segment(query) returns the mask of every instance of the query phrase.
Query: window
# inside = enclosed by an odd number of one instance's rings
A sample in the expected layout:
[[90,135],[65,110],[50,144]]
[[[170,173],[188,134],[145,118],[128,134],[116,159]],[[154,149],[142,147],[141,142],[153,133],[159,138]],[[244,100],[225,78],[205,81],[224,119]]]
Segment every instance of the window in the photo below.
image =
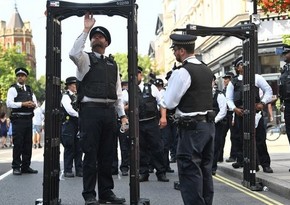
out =
[[22,53],[22,42],[21,41],[17,41],[16,44],[16,52],[18,53]]
[[29,54],[30,54],[30,42],[26,42],[26,53]]
[[280,56],[276,55],[265,55],[260,57],[261,67],[261,74],[274,73],[279,73],[280,71]]

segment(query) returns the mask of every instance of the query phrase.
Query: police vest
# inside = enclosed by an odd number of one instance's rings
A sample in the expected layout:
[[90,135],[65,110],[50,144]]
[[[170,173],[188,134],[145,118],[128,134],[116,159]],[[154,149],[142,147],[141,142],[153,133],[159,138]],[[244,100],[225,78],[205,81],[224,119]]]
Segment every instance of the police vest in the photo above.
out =
[[281,100],[290,101],[290,63],[288,63],[283,66],[283,67],[279,81],[279,93]]
[[190,75],[191,79],[191,84],[178,105],[178,109],[185,113],[194,112],[203,112],[208,110],[212,110],[212,100],[213,102],[212,93],[212,82],[213,74],[211,70],[204,65],[203,64],[199,64],[187,63],[187,62],[181,67],[183,67],[187,70]]
[[[238,76],[235,76],[231,81],[234,87],[234,103],[236,107],[242,108],[243,106],[243,81],[238,79]],[[259,88],[255,87],[255,102],[258,103],[260,102],[259,92]]]
[[[64,122],[68,120],[77,120],[77,117],[73,116],[70,116],[66,110],[63,106],[62,104],[61,106],[61,118],[62,122]],[[68,92],[70,91],[66,91],[64,94],[64,95],[68,95],[69,96],[71,100],[71,104],[73,109],[78,112],[78,108],[77,97],[76,95],[72,95]]]
[[150,84],[144,84],[144,87],[142,92],[139,88],[139,118],[140,120],[150,118],[156,117],[158,112],[157,107],[157,102],[155,97],[153,97]]
[[[12,84],[14,85],[10,86],[15,88],[17,92],[17,96],[14,98],[14,102],[21,102],[32,101],[33,98],[32,97],[33,94],[30,86],[26,85],[25,84],[26,90],[24,90],[24,88],[16,84]],[[33,113],[34,108],[22,107],[20,108],[12,108],[12,113],[18,112],[27,113]]]
[[220,108],[219,110],[219,105],[217,99],[219,94],[222,94],[223,96],[223,92],[218,90],[216,90],[213,97],[213,109],[217,115],[218,112],[219,114]]
[[105,59],[98,59],[94,53],[88,53],[90,61],[90,69],[85,75],[82,81],[78,81],[77,83],[78,101],[80,102],[84,96],[92,98],[110,99],[115,100],[117,99],[116,89],[117,75],[117,67],[116,63],[113,59],[105,57]]

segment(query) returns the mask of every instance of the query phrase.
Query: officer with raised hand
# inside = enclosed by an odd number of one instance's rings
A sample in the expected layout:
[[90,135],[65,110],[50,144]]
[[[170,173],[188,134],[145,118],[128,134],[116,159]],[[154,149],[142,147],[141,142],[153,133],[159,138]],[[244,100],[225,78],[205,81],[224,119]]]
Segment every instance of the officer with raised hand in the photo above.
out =
[[32,119],[34,115],[33,111],[37,104],[37,100],[30,86],[25,84],[26,81],[29,74],[28,69],[20,67],[15,69],[15,73],[17,78],[17,83],[12,85],[9,89],[7,95],[7,107],[12,109],[10,118],[13,125],[12,133],[13,137],[13,145],[14,143],[13,152],[13,162],[12,160],[13,175],[21,175],[22,173],[35,174],[39,172],[30,167],[31,162],[32,150]]
[[[83,190],[82,194],[85,200],[85,204],[90,205],[96,205],[100,203],[123,204],[126,198],[120,198],[116,196],[112,190],[114,186],[112,175],[112,167],[114,148],[115,133],[117,129],[116,112],[121,120],[122,125],[129,122],[125,114],[124,107],[122,100],[122,94],[121,83],[118,68],[116,62],[111,58],[104,56],[106,49],[111,43],[111,37],[109,32],[106,28],[99,26],[93,28],[95,21],[92,14],[86,13],[84,17],[84,28],[81,34],[76,40],[69,54],[70,57],[77,67],[76,75],[78,82],[78,100],[80,103],[80,109],[79,113],[80,123],[81,145],[84,153],[83,168]],[[92,52],[84,52],[85,42],[89,36]],[[98,180],[98,195],[99,201],[97,201],[95,188],[96,184],[96,180]]]
[[79,140],[78,134],[79,130],[78,121],[79,116],[78,111],[77,99],[76,90],[77,92],[76,85],[77,81],[76,77],[67,77],[65,84],[66,86],[66,90],[63,95],[61,101],[61,107],[63,112],[62,121],[62,130],[61,141],[64,148],[64,177],[74,177],[74,173],[72,172],[73,162],[75,166],[75,175],[79,177],[83,177],[82,164],[82,153]]
[[212,82],[213,74],[211,70],[197,59],[194,54],[195,43],[196,37],[191,35],[171,34],[170,37],[173,42],[171,47],[175,56],[176,60],[182,64],[179,68],[174,71],[169,79],[167,88],[165,92],[163,101],[161,104],[164,108],[171,109],[176,108],[175,116],[179,119],[178,123],[179,137],[177,149],[177,161],[181,195],[185,205],[199,204],[212,204],[214,191],[213,187],[212,170],[212,166],[214,151],[214,132],[215,134],[212,89]]
[[[243,107],[243,83],[244,65],[242,56],[239,56],[233,63],[237,74],[228,85],[226,92],[227,104],[230,109],[234,111],[235,115],[234,118],[233,133],[233,144],[237,149],[237,161],[232,164],[233,168],[240,168],[244,166],[243,147],[243,116],[244,112]],[[256,145],[259,162],[262,167],[265,173],[274,173],[270,165],[271,162],[266,143],[266,129],[264,124],[262,116],[256,123]],[[272,102],[272,90],[270,86],[264,78],[260,74],[255,74],[256,97],[255,101],[256,115],[260,113],[264,108],[266,104]],[[263,92],[263,97],[261,100],[259,93],[259,87]],[[256,171],[259,171],[258,162],[257,164]]]

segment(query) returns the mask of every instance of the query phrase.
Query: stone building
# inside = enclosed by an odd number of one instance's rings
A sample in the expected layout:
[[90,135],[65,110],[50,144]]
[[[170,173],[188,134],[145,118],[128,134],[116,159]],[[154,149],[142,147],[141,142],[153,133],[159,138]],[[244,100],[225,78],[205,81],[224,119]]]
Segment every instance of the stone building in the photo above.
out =
[[[175,59],[171,49],[169,49],[171,43],[169,36],[175,28],[185,28],[187,24],[193,24],[211,27],[232,27],[250,22],[250,16],[253,12],[253,6],[250,0],[163,0],[163,13],[158,16],[155,33],[157,37],[149,44],[149,56],[153,58],[157,63],[157,68],[168,72],[172,67]],[[260,16],[260,20],[256,22],[258,29],[258,68],[256,68],[256,72],[263,75],[272,87],[275,95],[278,91],[277,82],[279,75],[279,70],[283,63],[281,60],[280,55],[276,53],[276,48],[282,46],[282,35],[289,31],[290,25],[290,20],[288,14],[274,14],[265,15],[258,8],[258,12]],[[238,56],[242,54],[242,41],[235,37],[213,36],[207,36],[205,37],[198,37],[196,44],[196,53],[197,57],[207,64],[219,79],[225,72],[234,70],[231,63]]]

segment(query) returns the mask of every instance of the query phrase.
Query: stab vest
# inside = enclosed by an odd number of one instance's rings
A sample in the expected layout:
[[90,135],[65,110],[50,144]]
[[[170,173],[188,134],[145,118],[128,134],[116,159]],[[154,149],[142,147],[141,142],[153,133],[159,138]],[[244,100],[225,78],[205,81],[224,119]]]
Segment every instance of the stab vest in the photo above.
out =
[[212,82],[213,74],[211,70],[204,65],[202,64],[196,64],[185,62],[182,67],[184,67],[188,72],[191,78],[191,85],[181,99],[181,100],[178,106],[177,105],[178,109],[185,113],[194,112],[203,112],[208,110],[212,110],[213,101],[212,92]]
[[105,57],[105,59],[98,59],[94,53],[88,53],[90,61],[90,69],[85,75],[82,81],[78,81],[77,83],[78,101],[80,102],[84,96],[92,98],[111,99],[116,100],[117,98],[116,90],[117,74],[117,67],[116,63],[113,59]]
[[[78,112],[78,108],[77,97],[76,95],[72,95],[68,92],[70,91],[66,91],[64,94],[64,95],[68,95],[69,96],[71,100],[71,104],[73,109]],[[76,117],[72,116],[71,117],[63,106],[62,104],[61,106],[62,120],[63,122],[69,119],[77,119]]]
[[219,114],[220,108],[219,110],[219,105],[217,99],[219,94],[223,94],[223,92],[218,90],[216,90],[213,97],[213,109],[217,115],[218,112]]
[[[232,83],[234,87],[234,103],[236,107],[242,108],[243,106],[243,81],[238,79],[238,76],[236,76],[232,79]],[[259,90],[256,86],[255,89],[255,103],[259,103],[261,101],[259,95]]]
[[[156,117],[158,112],[157,107],[157,102],[155,97],[153,97],[150,84],[144,84],[143,92],[139,89],[139,119],[141,120],[143,119]],[[139,86],[137,87],[139,88]]]
[[[10,86],[15,88],[17,92],[17,96],[14,98],[14,102],[19,102],[32,101],[32,91],[30,86],[26,85],[25,84],[26,90],[26,92],[23,88],[16,84],[12,84],[14,85]],[[22,108],[12,108],[12,113],[18,112],[27,113],[33,113],[34,108],[20,107]]]

